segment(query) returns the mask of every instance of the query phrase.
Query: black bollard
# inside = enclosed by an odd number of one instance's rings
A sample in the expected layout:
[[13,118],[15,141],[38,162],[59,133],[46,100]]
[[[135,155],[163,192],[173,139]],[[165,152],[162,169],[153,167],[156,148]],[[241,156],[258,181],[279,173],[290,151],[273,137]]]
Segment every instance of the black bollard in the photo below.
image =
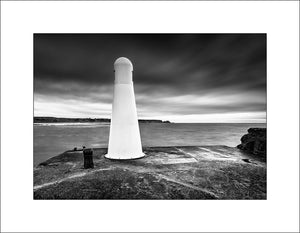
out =
[[83,150],[84,160],[84,168],[86,169],[90,168],[94,168],[93,157],[93,150],[91,149],[85,149]]

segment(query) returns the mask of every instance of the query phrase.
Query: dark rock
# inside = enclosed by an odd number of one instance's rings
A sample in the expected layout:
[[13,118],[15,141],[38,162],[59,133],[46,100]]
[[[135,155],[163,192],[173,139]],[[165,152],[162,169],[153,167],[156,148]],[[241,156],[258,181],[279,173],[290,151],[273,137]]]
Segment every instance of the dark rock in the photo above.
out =
[[248,130],[248,134],[245,134],[241,139],[241,144],[238,145],[237,148],[251,153],[252,154],[266,157],[266,128],[249,128]]

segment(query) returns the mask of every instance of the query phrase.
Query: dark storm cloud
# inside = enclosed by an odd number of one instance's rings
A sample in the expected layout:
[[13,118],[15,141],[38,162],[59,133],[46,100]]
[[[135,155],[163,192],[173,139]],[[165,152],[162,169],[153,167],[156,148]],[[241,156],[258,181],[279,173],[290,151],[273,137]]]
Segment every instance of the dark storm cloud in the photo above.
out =
[[[152,110],[159,105],[166,103],[165,112],[177,114],[192,112],[200,108],[206,113],[225,112],[266,111],[266,34],[261,34],[34,34],[34,69],[35,93],[40,95],[67,98],[77,98],[91,102],[111,103],[111,90],[114,78],[113,65],[115,59],[121,56],[127,56],[134,64],[134,79],[138,105],[146,109],[145,105]],[[205,103],[192,103],[176,100],[173,104],[165,100],[164,97],[183,96],[183,101],[185,95],[202,96],[228,96],[233,94],[237,97],[226,104],[210,103],[206,107]]]

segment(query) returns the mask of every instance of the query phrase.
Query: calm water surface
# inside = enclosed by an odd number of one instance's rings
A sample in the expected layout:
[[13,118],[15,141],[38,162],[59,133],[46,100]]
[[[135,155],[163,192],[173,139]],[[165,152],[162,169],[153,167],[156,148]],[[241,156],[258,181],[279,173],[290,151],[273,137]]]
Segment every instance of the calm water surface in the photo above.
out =
[[[266,127],[266,124],[254,124],[249,123],[245,124],[227,123],[215,124],[198,123],[194,124],[180,123],[165,124],[155,123],[140,124],[141,137],[143,146],[180,146],[215,145],[225,145],[234,147],[240,143],[241,136],[247,133],[247,129],[251,127]],[[90,147],[107,147],[108,143],[109,129],[109,124],[101,123],[70,123],[64,124],[60,123],[52,124],[34,124],[34,166],[44,161],[49,158],[71,149],[75,147],[79,148],[83,146]]]

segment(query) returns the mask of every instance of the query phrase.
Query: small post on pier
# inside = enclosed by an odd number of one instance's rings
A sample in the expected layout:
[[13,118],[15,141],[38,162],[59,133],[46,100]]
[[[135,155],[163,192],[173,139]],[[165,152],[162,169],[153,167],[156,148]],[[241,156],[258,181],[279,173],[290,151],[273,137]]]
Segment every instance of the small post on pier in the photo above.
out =
[[94,168],[93,157],[93,150],[91,149],[85,149],[83,150],[84,162],[84,167],[85,169]]

